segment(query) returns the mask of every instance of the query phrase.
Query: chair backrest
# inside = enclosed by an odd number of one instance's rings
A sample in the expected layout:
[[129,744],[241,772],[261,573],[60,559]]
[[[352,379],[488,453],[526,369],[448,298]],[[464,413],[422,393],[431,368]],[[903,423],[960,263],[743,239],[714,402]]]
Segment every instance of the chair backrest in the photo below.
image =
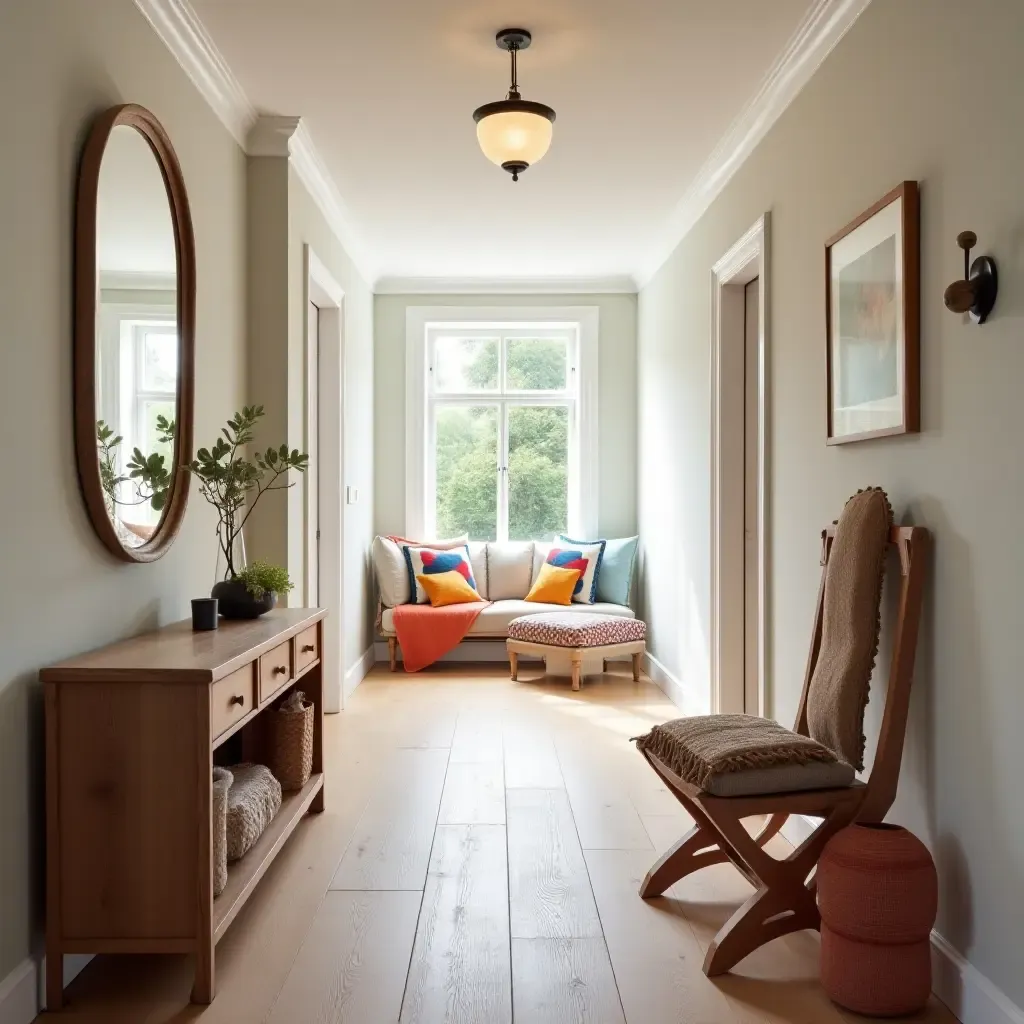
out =
[[[899,598],[893,636],[888,686],[876,753],[867,785],[868,792],[857,819],[864,821],[881,821],[895,800],[904,742],[930,540],[930,533],[926,528],[893,526],[890,530],[889,544],[898,554],[901,578]],[[809,736],[807,717],[808,696],[821,645],[826,568],[830,557],[835,527],[831,526],[822,533],[822,575],[805,678],[794,730]]]

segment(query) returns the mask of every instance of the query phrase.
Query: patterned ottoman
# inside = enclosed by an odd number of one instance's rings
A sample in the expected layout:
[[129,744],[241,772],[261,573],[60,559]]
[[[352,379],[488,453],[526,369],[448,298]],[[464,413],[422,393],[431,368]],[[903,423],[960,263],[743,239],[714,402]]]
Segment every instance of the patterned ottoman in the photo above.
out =
[[592,664],[616,656],[628,654],[632,656],[633,679],[639,680],[641,658],[645,650],[646,624],[640,620],[594,613],[576,612],[548,612],[522,616],[509,623],[506,645],[509,654],[512,680],[518,679],[518,654],[540,655],[546,659],[548,673],[553,672],[552,661],[568,656],[573,690],[579,690],[581,678],[584,673],[584,657]]

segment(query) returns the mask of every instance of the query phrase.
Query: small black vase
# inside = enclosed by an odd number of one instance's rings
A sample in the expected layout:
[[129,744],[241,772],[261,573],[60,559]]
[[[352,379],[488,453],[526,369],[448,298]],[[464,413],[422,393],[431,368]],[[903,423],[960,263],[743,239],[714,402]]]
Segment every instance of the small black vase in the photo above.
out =
[[218,599],[220,615],[227,619],[254,619],[273,609],[276,603],[276,594],[271,591],[265,591],[262,597],[257,599],[249,592],[244,581],[237,579],[219,581],[212,587],[211,596]]

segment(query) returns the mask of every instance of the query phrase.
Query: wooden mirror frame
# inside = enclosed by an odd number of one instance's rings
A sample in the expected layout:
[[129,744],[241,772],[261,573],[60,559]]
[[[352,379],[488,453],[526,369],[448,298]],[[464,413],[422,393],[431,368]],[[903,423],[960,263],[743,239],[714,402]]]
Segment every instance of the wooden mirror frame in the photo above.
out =
[[[195,293],[196,289],[195,246],[189,203],[180,165],[170,140],[159,120],[147,108],[134,104],[124,104],[108,109],[95,120],[82,154],[78,179],[75,238],[73,378],[75,447],[80,485],[92,524],[105,546],[117,557],[128,562],[150,562],[166,554],[180,528],[188,500],[190,475],[184,468],[192,459],[194,404]],[[129,126],[144,136],[162,173],[175,237],[178,347],[178,372],[173,471],[165,510],[151,538],[135,549],[123,546],[108,515],[102,488],[96,439],[97,267],[97,208],[100,170],[108,139],[116,126]]]

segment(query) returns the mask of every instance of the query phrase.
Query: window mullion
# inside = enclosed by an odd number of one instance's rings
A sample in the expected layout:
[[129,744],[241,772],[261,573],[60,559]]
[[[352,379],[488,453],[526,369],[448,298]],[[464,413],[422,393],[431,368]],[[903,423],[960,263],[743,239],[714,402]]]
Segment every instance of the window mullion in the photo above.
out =
[[508,417],[509,405],[501,400],[499,408],[499,448],[498,459],[499,463],[498,478],[498,519],[497,536],[499,541],[507,541],[509,534],[509,487],[508,454],[509,440]]

